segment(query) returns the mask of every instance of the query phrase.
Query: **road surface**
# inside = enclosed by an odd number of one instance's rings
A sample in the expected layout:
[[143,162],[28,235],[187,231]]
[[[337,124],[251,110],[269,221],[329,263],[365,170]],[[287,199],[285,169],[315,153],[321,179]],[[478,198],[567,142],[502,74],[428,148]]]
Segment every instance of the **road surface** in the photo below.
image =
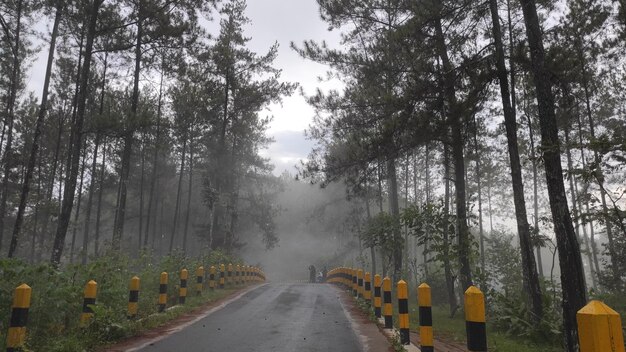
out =
[[268,284],[255,289],[221,309],[197,321],[184,329],[137,350],[143,352],[173,352],[177,351],[194,352],[251,352],[338,351],[342,352],[363,351],[367,349],[353,329],[354,324],[340,301],[341,291],[329,284]]

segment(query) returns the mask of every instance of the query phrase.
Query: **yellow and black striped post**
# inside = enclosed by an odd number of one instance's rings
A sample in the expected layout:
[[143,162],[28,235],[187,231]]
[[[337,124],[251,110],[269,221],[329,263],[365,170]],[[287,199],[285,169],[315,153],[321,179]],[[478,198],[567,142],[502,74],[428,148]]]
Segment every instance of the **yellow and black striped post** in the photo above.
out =
[[230,288],[233,284],[233,265],[229,263],[227,273],[227,278],[226,283]]
[[358,292],[357,290],[358,286],[357,277],[357,270],[355,269],[351,269],[352,279],[352,292],[354,297],[358,296]]
[[588,304],[577,312],[577,319],[580,348],[580,352],[624,352],[624,340],[622,332],[622,325],[620,315],[614,310],[602,302],[594,300]]
[[371,300],[371,274],[368,272],[366,272],[364,276],[364,298],[367,302],[369,304]]
[[25,342],[26,334],[26,327],[30,305],[32,290],[28,285],[22,284],[14,290],[13,300],[8,332],[7,337],[7,352],[14,352],[21,351]]
[[179,299],[179,304],[185,304],[186,300],[187,292],[188,272],[188,269],[182,269],[180,274],[180,278]]
[[127,319],[134,319],[137,317],[138,309],[138,304],[140,285],[140,281],[139,277],[135,276],[130,280],[129,287],[129,296],[127,312]]
[[94,280],[90,280],[86,285],[84,291],[84,296],[82,313],[80,319],[81,326],[87,325],[93,316],[94,312],[91,306],[96,305],[97,288],[97,284]]
[[470,286],[465,292],[464,296],[465,302],[466,331],[467,335],[467,346],[468,350],[473,352],[476,351],[478,352],[487,351],[486,325],[485,308],[484,295],[476,286]]
[[241,267],[240,265],[236,265],[235,270],[235,283],[236,285],[240,285],[242,283],[241,280],[240,271],[241,273]]
[[392,297],[391,293],[392,287],[391,280],[388,276],[383,279],[383,313],[385,325],[385,329],[393,329],[393,320]]
[[363,283],[364,285],[363,278],[363,270],[361,269],[360,268],[357,272],[357,286],[358,284],[357,291],[357,296],[360,298],[364,297],[363,296]]
[[160,275],[159,295],[158,300],[158,312],[164,312],[167,305],[167,301],[168,281],[168,273],[163,271]]
[[400,280],[397,284],[398,311],[400,338],[401,344],[406,345],[410,345],[409,326],[408,296],[408,285],[404,280]]
[[382,285],[382,280],[380,275],[376,274],[374,277],[374,309],[375,315],[377,318],[381,318],[382,314],[381,310],[382,306],[382,297],[381,293]]
[[420,333],[420,348],[422,352],[434,352],[434,339],[432,323],[432,302],[431,289],[429,285],[423,283],[418,288],[418,298]]
[[224,289],[225,285],[225,266],[224,264],[220,264],[220,270],[219,287],[220,289]]
[[245,265],[247,266],[244,266],[244,284],[248,284],[249,282],[249,266]]
[[209,270],[209,289],[213,291],[215,289],[216,285],[215,279],[216,275],[216,270],[215,266],[211,266]]
[[203,285],[203,281],[205,273],[204,267],[202,266],[201,266],[197,268],[196,273],[196,293],[197,295],[201,295],[204,287]]

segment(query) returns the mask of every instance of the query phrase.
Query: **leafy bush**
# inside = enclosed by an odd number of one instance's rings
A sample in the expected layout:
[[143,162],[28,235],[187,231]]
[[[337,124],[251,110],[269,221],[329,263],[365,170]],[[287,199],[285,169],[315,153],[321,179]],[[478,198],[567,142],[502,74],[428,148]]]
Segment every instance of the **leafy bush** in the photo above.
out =
[[[83,351],[98,345],[109,343],[134,334],[142,327],[126,318],[129,280],[136,274],[141,280],[138,318],[144,318],[157,312],[157,304],[160,272],[165,271],[169,273],[168,296],[175,300],[178,294],[176,287],[179,281],[179,271],[186,267],[190,273],[190,282],[193,282],[195,269],[201,265],[208,267],[222,263],[242,264],[239,260],[219,251],[214,251],[200,258],[191,258],[179,253],[157,259],[150,252],[144,252],[137,259],[132,259],[125,255],[113,252],[105,254],[86,265],[73,264],[58,270],[46,264],[31,265],[19,260],[0,259],[0,346],[4,346],[10,313],[13,292],[16,287],[25,282],[33,289],[29,314],[27,344],[26,349],[37,351]],[[95,280],[98,284],[97,303],[94,307],[94,316],[89,326],[83,328],[79,327],[79,319],[82,308],[84,285],[90,280]],[[190,303],[202,304],[202,300],[190,300]]]

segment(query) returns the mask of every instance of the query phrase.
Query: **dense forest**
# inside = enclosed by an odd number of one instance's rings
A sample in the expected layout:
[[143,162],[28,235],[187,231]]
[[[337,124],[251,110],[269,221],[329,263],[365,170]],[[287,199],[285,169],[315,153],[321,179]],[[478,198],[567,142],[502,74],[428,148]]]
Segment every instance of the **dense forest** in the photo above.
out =
[[614,298],[624,293],[626,218],[626,122],[622,94],[624,75],[623,51],[626,9],[623,2],[595,0],[539,1],[530,0],[486,1],[381,1],[319,0],[322,17],[329,27],[342,32],[342,48],[334,48],[323,42],[310,41],[291,44],[305,59],[331,66],[327,78],[341,80],[343,89],[318,92],[307,99],[316,110],[315,122],[307,132],[318,144],[301,168],[301,176],[323,183],[344,182],[348,196],[362,208],[349,218],[354,224],[361,262],[373,272],[387,273],[396,280],[408,276],[440,285],[439,297],[445,297],[452,316],[460,304],[459,293],[476,283],[488,294],[505,330],[526,336],[541,330],[561,332],[566,350],[577,351],[576,313],[591,296],[607,295]]
[[[513,334],[561,341],[566,351],[577,351],[576,313],[592,297],[602,297],[623,313],[626,308],[626,223],[626,106],[621,97],[625,87],[626,3],[621,0],[460,0],[318,0],[320,18],[342,38],[339,48],[319,41],[292,42],[291,46],[305,61],[326,65],[329,73],[319,80],[333,82],[336,88],[303,95],[316,114],[306,135],[316,146],[294,175],[275,169],[263,152],[270,144],[268,107],[297,92],[298,83],[284,81],[276,64],[278,43],[259,53],[250,51],[245,0],[5,0],[0,5],[0,257],[21,265],[85,265],[108,255],[201,256],[216,250],[263,263],[276,279],[293,279],[312,262],[319,267],[362,265],[395,280],[409,277],[412,285],[427,280],[452,317],[460,308],[462,291],[475,284],[485,292],[498,327]],[[48,54],[39,91],[30,91],[28,79],[36,55]]]

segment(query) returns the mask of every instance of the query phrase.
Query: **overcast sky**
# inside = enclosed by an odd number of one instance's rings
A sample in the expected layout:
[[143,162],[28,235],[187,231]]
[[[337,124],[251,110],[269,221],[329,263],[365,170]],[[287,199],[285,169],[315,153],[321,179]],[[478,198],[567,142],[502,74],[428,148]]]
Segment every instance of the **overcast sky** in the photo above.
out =
[[[320,19],[318,6],[316,0],[248,0],[247,14],[252,23],[246,28],[246,35],[251,38],[250,49],[260,54],[266,53],[270,46],[277,42],[281,45],[275,66],[283,70],[282,81],[298,82],[307,94],[312,94],[318,86],[325,88],[331,87],[330,83],[319,84],[317,77],[325,75],[326,67],[303,59],[289,47],[292,41],[299,44],[308,39],[319,41],[326,40],[331,46],[338,45],[340,35],[336,32],[329,32],[325,23]],[[274,116],[269,133],[276,141],[269,149],[262,152],[263,155],[269,157],[275,166],[274,174],[279,175],[286,169],[294,174],[296,164],[308,154],[314,143],[305,139],[304,132],[311,122],[314,114],[298,91],[292,96],[284,99],[283,104],[272,105],[268,111],[261,112],[265,116]],[[27,83],[28,87],[39,97],[41,93],[47,51],[42,49],[32,67]],[[42,44],[44,49],[47,49],[47,44]],[[48,37],[47,32],[44,37]]]
[[[283,70],[282,80],[293,82],[298,82],[307,94],[312,94],[318,86],[329,87],[329,83],[321,84],[317,81],[317,77],[324,74],[326,67],[303,59],[290,48],[290,42],[301,44],[304,40],[311,39],[318,41],[325,40],[332,46],[337,45],[339,41],[339,34],[335,32],[329,32],[325,23],[320,19],[318,6],[316,0],[248,0],[248,15],[252,22],[247,31],[248,35],[252,38],[251,49],[260,53],[264,52],[276,41],[281,45],[276,65]],[[277,141],[266,152],[275,165],[275,174],[281,174],[284,170],[295,171],[293,165],[297,164],[300,159],[305,158],[314,144],[304,138],[304,131],[310,123],[314,113],[297,91],[293,96],[285,99],[282,105],[274,105],[268,113],[275,117],[269,132]]]

